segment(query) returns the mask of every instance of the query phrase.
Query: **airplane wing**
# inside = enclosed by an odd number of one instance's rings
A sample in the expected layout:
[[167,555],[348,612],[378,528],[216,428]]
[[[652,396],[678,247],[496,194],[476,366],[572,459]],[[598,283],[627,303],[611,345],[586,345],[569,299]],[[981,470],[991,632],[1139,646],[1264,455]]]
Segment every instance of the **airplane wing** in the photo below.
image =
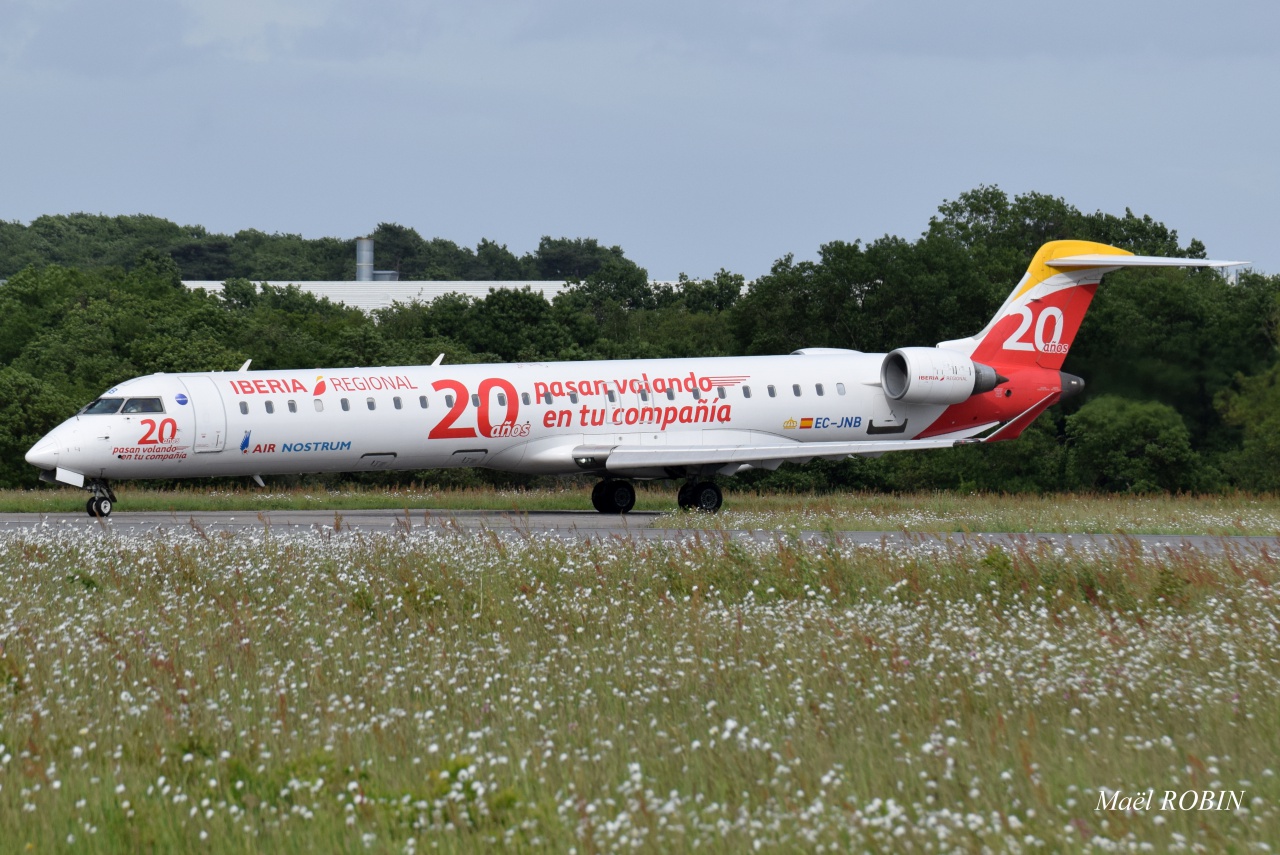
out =
[[878,455],[886,452],[951,447],[965,442],[967,438],[996,426],[995,422],[967,429],[961,434],[914,440],[825,442],[797,442],[727,446],[707,445],[668,445],[664,446],[618,445],[583,445],[573,449],[573,457],[583,468],[595,468],[601,465],[608,471],[620,472],[696,466],[718,466],[734,472],[746,466],[774,470],[783,462],[806,462],[813,459],[841,460],[854,455]]

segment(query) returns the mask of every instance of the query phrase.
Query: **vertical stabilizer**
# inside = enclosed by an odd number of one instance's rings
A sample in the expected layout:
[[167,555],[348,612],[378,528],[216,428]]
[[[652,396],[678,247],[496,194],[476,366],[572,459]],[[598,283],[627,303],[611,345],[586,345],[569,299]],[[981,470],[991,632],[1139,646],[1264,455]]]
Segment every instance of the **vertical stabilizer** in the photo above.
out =
[[[1101,278],[1107,272],[1127,265],[1125,260],[1138,258],[1125,250],[1097,243],[1075,240],[1047,242],[1036,254],[1025,275],[984,330],[972,337],[941,343],[937,346],[969,353],[974,361],[992,366],[998,370],[1036,367],[1055,370],[1060,369],[1083,320]],[[1167,259],[1168,262],[1195,264],[1195,260]]]

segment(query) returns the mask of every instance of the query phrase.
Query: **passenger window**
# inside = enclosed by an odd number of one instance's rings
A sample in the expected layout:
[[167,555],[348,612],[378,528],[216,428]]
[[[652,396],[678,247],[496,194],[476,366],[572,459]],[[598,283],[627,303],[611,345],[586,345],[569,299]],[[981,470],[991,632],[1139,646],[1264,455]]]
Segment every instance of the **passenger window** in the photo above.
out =
[[471,401],[473,406],[478,408],[480,405],[479,395],[474,392],[471,396]]
[[722,401],[727,397],[727,393],[725,387],[721,386],[717,386],[717,395]]
[[578,403],[579,397],[576,392],[571,392],[569,395],[570,401],[575,404]]
[[552,395],[548,392],[543,393],[543,400],[545,404],[550,405],[552,402]]
[[343,411],[350,411],[350,404],[349,399],[345,398],[340,398],[340,406]]
[[295,400],[289,400],[287,403],[288,411],[291,413],[298,413],[297,404]]
[[614,390],[608,390],[607,395],[608,400],[612,403],[616,402],[617,398],[616,394]]
[[836,384],[837,393],[842,396],[846,394],[845,384],[841,383]]
[[125,414],[148,413],[163,413],[164,409],[160,398],[134,398],[127,400],[122,411]]
[[398,395],[393,398],[393,404],[394,408],[398,410],[402,409],[402,400]]
[[447,394],[443,397],[445,398],[446,407],[452,409],[454,405],[455,397],[451,394]]
[[742,386],[743,397],[748,399],[751,398],[751,388],[747,385]]
[[367,406],[370,411],[374,411],[376,408],[376,402],[374,398],[370,397],[367,400]]
[[773,385],[768,385],[767,390],[769,397],[776,397],[776,387]]
[[521,400],[523,404],[527,406],[531,404],[531,400],[530,396],[528,392],[523,392],[525,393],[521,393]]
[[675,390],[669,387],[666,391],[666,395],[668,400],[675,401]]
[[819,383],[815,385],[816,393],[819,396],[824,396],[824,388],[823,384]]
[[424,409],[428,409],[428,400],[427,396],[423,395],[419,397],[420,408]]
[[274,403],[271,401],[264,401],[264,407],[267,414],[274,414]]
[[241,401],[239,404],[239,408],[242,415],[248,415],[249,411],[249,407],[247,401]]
[[114,414],[119,411],[123,400],[122,398],[101,398],[92,402],[83,409],[82,413],[87,415],[110,414]]
[[647,389],[641,389],[640,394],[640,400],[643,402],[649,402],[649,394]]
[[314,407],[316,412],[323,412],[324,407],[323,404],[323,400],[319,398],[314,398]]
[[698,388],[694,388],[692,393],[694,400],[701,400],[701,393]]
[[504,407],[507,405],[507,400],[504,392],[499,392],[497,395],[497,402],[499,406]]
[[793,384],[793,392],[794,396],[799,397],[801,396],[801,388],[800,384]]

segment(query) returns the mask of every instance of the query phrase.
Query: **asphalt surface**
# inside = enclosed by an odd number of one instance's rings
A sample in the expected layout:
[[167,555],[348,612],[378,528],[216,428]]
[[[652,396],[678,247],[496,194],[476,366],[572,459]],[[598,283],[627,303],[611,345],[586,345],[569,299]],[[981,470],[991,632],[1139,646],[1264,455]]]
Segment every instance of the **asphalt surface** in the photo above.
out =
[[638,511],[623,516],[605,515],[590,511],[444,511],[388,509],[339,511],[117,512],[104,521],[82,514],[0,514],[0,532],[75,533],[87,536],[136,535],[170,535],[194,532],[311,532],[319,534],[359,533],[366,534],[441,531],[493,532],[505,536],[553,536],[571,539],[679,540],[714,539],[767,542],[794,537],[811,544],[825,544],[834,539],[842,544],[899,549],[950,549],[966,547],[1048,548],[1111,552],[1140,549],[1146,552],[1195,551],[1215,554],[1233,550],[1280,555],[1280,536],[1143,535],[1033,533],[939,533],[842,531],[789,533],[763,529],[733,529],[713,530],[681,528],[681,515]]

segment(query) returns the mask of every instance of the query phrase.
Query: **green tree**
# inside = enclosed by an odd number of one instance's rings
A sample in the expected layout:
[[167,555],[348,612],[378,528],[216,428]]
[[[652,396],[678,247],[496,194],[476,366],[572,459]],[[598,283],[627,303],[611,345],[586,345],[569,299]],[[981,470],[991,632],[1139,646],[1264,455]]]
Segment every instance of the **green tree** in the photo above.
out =
[[1189,430],[1174,408],[1154,401],[1134,401],[1112,395],[1094,399],[1066,419],[1067,453],[1066,467],[1069,484],[1081,489],[1140,493],[1200,490],[1211,482],[1211,474],[1205,471],[1198,456],[1191,446]]
[[483,238],[478,245],[475,254],[476,263],[475,280],[511,281],[536,278],[528,265],[514,255],[506,246]]
[[540,294],[526,287],[518,290],[493,290],[483,299],[472,304],[463,341],[475,352],[491,351],[506,361],[532,361],[555,358],[571,344],[568,333],[555,321],[551,304]]
[[[1251,376],[1238,373],[1232,384],[1220,391],[1216,402],[1226,424],[1236,429],[1242,438],[1240,444],[1222,454],[1222,466],[1237,486],[1253,490],[1280,491],[1280,363],[1272,363],[1269,367]],[[1280,333],[1280,294],[1276,294],[1266,314],[1270,321],[1269,329]]]
[[610,261],[622,261],[625,255],[619,246],[601,247],[595,238],[554,238],[543,236],[532,260],[540,279],[552,281],[585,280],[594,274]]
[[710,280],[692,280],[681,273],[676,288],[678,298],[691,313],[708,313],[721,312],[731,309],[740,297],[745,287],[745,278],[740,274],[735,274],[721,268]]
[[222,281],[235,277],[238,273],[233,256],[233,241],[229,237],[221,235],[201,235],[171,246],[170,255],[182,270],[182,279],[200,281]]
[[2,367],[0,371],[0,483],[8,487],[34,487],[38,482],[38,471],[24,462],[24,455],[43,435],[75,412],[76,403],[47,383],[13,367]]

